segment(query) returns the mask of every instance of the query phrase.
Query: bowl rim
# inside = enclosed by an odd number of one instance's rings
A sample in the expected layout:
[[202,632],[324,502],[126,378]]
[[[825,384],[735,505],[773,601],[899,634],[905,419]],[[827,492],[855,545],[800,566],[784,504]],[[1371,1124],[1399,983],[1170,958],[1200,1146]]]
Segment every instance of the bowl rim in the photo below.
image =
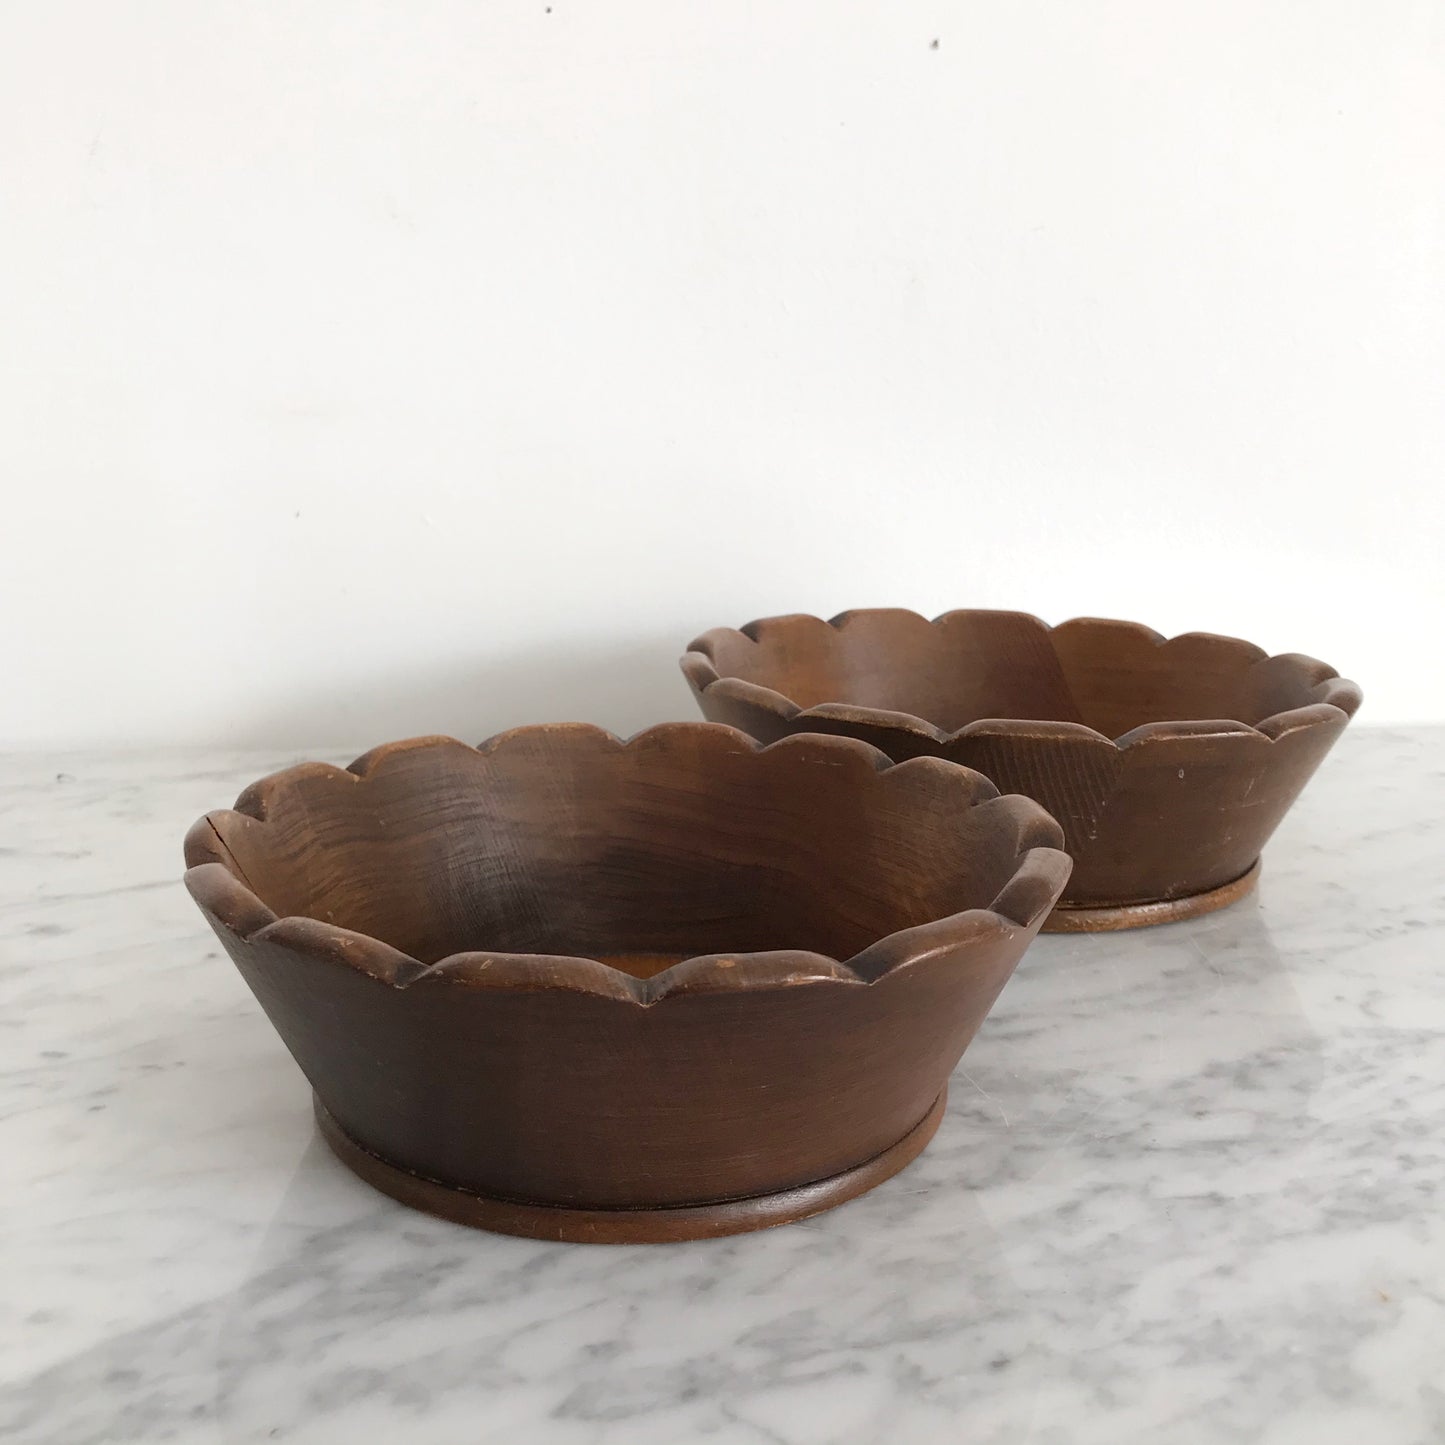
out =
[[[780,614],[753,620],[740,628],[715,627],[694,638],[680,660],[681,670],[699,694],[707,693],[763,708],[792,725],[816,721],[826,726],[865,726],[904,732],[940,748],[969,737],[1085,742],[1109,746],[1121,752],[1169,739],[1236,736],[1274,742],[1300,730],[1352,717],[1362,701],[1362,690],[1326,663],[1302,653],[1271,654],[1242,638],[1196,630],[1168,637],[1139,622],[1082,615],[1051,626],[1034,614],[1003,609],[955,608],[930,619],[907,608],[852,608],[827,619],[806,613]],[[934,629],[960,617],[1007,617],[1029,622],[1048,634],[1068,629],[1101,628],[1131,632],[1160,649],[1201,641],[1232,646],[1253,665],[1267,661],[1288,663],[1310,678],[1315,701],[1268,715],[1254,724],[1225,718],[1150,721],[1112,737],[1085,724],[1051,719],[979,718],[950,732],[910,712],[829,701],[804,708],[775,688],[719,672],[712,653],[719,640],[740,638],[757,645],[760,631],[798,622],[822,624],[841,632],[863,618],[904,617]]]
[[[532,724],[510,729],[473,747],[447,735],[430,735],[391,742],[369,750],[343,769],[323,762],[303,762],[268,775],[242,790],[233,808],[208,811],[186,834],[184,884],[215,927],[241,944],[270,944],[327,964],[342,964],[397,989],[438,985],[490,991],[587,993],[642,1007],[685,996],[804,985],[872,986],[942,952],[1033,934],[1051,911],[1072,870],[1061,827],[1041,805],[1019,794],[1003,795],[982,773],[946,759],[929,756],[895,763],[882,750],[855,738],[821,734],[795,734],[764,746],[739,729],[710,722],[661,723],[626,738],[587,723]],[[844,961],[803,949],[689,955],[644,980],[600,960],[579,955],[464,950],[427,964],[373,936],[301,914],[277,915],[252,889],[213,820],[236,813],[263,824],[275,792],[305,778],[345,779],[363,788],[398,758],[419,750],[460,748],[488,757],[540,732],[619,750],[667,744],[672,737],[703,737],[759,757],[821,749],[862,778],[871,773],[880,787],[928,769],[962,793],[969,807],[988,806],[1014,835],[1016,868],[989,903],[881,936]]]

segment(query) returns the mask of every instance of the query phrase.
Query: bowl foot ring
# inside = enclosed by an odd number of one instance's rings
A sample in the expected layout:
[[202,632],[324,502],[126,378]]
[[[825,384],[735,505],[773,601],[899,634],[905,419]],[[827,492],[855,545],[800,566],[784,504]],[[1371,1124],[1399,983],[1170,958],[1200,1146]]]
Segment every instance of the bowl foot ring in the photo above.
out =
[[578,1209],[520,1202],[486,1196],[409,1173],[369,1152],[344,1131],[318,1098],[314,1109],[321,1134],[340,1161],[370,1185],[406,1205],[464,1225],[510,1235],[578,1243],[664,1243],[724,1236],[787,1223],[826,1211],[864,1193],[901,1171],[923,1151],[935,1132],[946,1108],[946,1088],[917,1125],[881,1154],[837,1175],[776,1193],[707,1204],[629,1209]]
[[1257,859],[1248,871],[1237,879],[1211,890],[1181,898],[1156,902],[1109,906],[1061,905],[1055,908],[1046,920],[1041,931],[1047,933],[1064,933],[1124,930],[1180,921],[1204,915],[1229,906],[1252,892],[1257,886],[1261,869],[1261,862]]

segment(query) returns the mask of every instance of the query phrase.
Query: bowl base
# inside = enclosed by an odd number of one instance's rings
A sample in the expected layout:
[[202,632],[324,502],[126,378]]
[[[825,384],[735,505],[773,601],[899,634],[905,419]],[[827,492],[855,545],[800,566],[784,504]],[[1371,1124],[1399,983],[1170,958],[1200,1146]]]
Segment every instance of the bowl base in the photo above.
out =
[[1065,904],[1057,905],[1044,923],[1041,931],[1047,933],[1064,933],[1124,930],[1180,921],[1204,915],[1227,907],[1256,889],[1262,865],[1257,859],[1249,870],[1237,879],[1211,890],[1173,900],[1125,905],[1103,906]]
[[920,1154],[932,1138],[946,1109],[946,1087],[920,1122],[891,1147],[866,1162],[831,1177],[771,1194],[699,1205],[648,1208],[578,1209],[520,1202],[483,1195],[415,1175],[372,1154],[346,1133],[318,1098],[314,1107],[320,1132],[339,1160],[367,1183],[404,1204],[460,1224],[504,1234],[566,1242],[626,1244],[679,1242],[753,1231],[818,1214],[857,1197],[901,1171]]

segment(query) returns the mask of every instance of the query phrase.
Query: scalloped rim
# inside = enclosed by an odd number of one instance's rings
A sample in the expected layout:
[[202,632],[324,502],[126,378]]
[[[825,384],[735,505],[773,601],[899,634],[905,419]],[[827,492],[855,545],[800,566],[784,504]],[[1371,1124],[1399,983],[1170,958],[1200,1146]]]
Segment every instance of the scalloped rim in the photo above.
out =
[[[658,724],[625,740],[588,723],[546,724],[514,728],[473,747],[447,736],[427,736],[390,743],[368,751],[346,768],[308,761],[265,777],[241,791],[234,809],[208,812],[186,834],[184,883],[211,921],[245,943],[271,943],[320,961],[345,964],[396,988],[447,984],[472,988],[530,991],[560,988],[647,1007],[672,997],[821,983],[868,986],[910,965],[974,940],[1035,930],[1052,909],[1072,870],[1059,825],[1040,805],[1020,795],[1002,795],[983,774],[941,758],[925,757],[895,764],[881,750],[854,738],[813,734],[787,737],[764,747],[740,730],[710,722]],[[456,953],[428,965],[374,937],[302,915],[277,916],[253,891],[212,820],[232,811],[264,824],[272,796],[300,779],[323,777],[361,785],[400,755],[426,748],[459,748],[486,756],[540,733],[559,733],[619,750],[658,745],[676,734],[722,739],[759,757],[819,747],[869,768],[881,778],[933,770],[968,789],[968,806],[997,809],[1003,826],[1013,827],[1018,851],[1015,871],[987,908],[975,908],[884,936],[845,961],[801,949],[686,957],[648,979],[639,979],[599,960],[581,956],[472,951]]]
[[[753,620],[740,629],[714,628],[694,639],[680,661],[682,671],[699,694],[715,690],[726,697],[765,708],[789,722],[817,721],[893,729],[919,737],[943,747],[963,738],[981,736],[1042,739],[1085,739],[1124,751],[1153,742],[1193,737],[1252,736],[1271,742],[1301,729],[1355,714],[1363,696],[1358,685],[1339,676],[1329,665],[1301,653],[1270,654],[1243,639],[1196,631],[1168,638],[1142,624],[1116,619],[1077,617],[1051,627],[1032,614],[993,609],[955,609],[930,620],[908,609],[852,609],[825,620],[809,614],[787,614]],[[1202,639],[1230,644],[1251,654],[1250,662],[1284,661],[1313,676],[1316,701],[1267,716],[1254,725],[1228,719],[1146,722],[1114,738],[1084,724],[1045,719],[983,718],[950,732],[907,712],[841,703],[823,703],[804,709],[776,689],[717,672],[711,649],[720,636],[739,637],[756,646],[759,630],[802,619],[842,631],[860,619],[890,616],[908,617],[935,629],[956,618],[989,615],[1026,619],[1047,633],[1078,626],[1102,626],[1132,631],[1159,649]]]

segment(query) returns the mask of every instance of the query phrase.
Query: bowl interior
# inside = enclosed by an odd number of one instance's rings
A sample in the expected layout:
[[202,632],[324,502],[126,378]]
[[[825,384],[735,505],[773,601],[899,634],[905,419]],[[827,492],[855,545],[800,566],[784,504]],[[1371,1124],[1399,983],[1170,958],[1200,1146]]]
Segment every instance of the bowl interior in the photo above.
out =
[[686,725],[645,735],[626,747],[594,729],[528,729],[486,753],[444,741],[390,752],[362,772],[313,768],[277,775],[210,820],[243,880],[276,914],[320,918],[380,939],[427,964],[462,951],[562,954],[601,958],[641,978],[697,954],[803,948],[844,960],[889,933],[990,903],[1014,873],[1020,848],[1017,816],[979,775],[932,759],[879,772],[871,749],[836,739],[796,738],[761,753],[731,730]]
[[1081,723],[1114,738],[1148,722],[1205,719],[1255,723],[1274,713],[1312,703],[1317,674],[1288,657],[1272,657],[1245,641],[1199,633],[1164,640],[1137,625],[1085,619],[1049,629],[1028,614],[959,611],[932,623],[910,612],[880,611],[849,614],[837,626],[808,616],[770,619],[743,633],[720,631],[708,635],[708,650],[717,673],[766,686],[804,709],[834,702],[912,714],[949,733],[984,718],[1037,719]]

